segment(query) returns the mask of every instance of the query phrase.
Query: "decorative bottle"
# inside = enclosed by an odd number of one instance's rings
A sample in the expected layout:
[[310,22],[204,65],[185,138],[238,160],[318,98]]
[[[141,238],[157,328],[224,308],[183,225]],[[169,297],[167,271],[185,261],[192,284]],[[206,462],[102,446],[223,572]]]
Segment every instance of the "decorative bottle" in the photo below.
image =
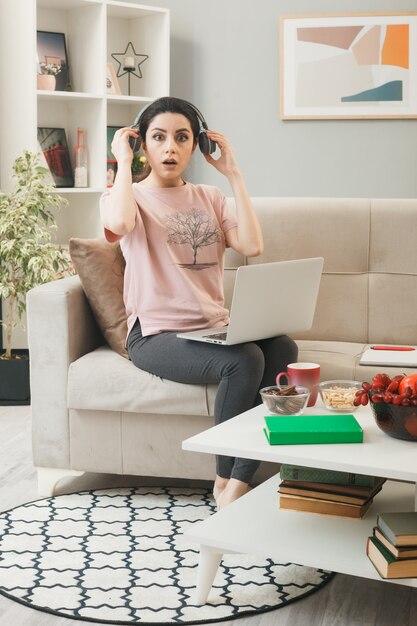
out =
[[87,151],[87,147],[85,143],[85,132],[83,128],[77,128],[77,143],[74,149],[74,186],[79,188],[88,187],[88,174]]

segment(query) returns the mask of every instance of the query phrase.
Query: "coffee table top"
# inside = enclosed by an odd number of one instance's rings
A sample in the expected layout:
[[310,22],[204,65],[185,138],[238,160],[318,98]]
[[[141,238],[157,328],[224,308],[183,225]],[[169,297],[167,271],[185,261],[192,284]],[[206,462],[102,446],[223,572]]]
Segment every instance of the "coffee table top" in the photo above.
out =
[[[264,406],[260,405],[223,423],[185,440],[182,447],[186,450],[267,461],[330,469],[417,482],[417,443],[395,439],[385,434],[377,427],[370,406],[360,407],[353,413],[364,430],[364,443],[344,444],[269,445],[263,432],[264,418],[267,412]],[[318,415],[328,413],[319,399],[316,406],[306,409],[306,413]]]

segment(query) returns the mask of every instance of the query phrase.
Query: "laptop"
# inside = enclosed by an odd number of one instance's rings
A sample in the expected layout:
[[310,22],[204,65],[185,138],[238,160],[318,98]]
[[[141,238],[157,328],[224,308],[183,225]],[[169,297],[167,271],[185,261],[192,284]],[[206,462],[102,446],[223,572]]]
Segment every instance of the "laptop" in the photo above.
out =
[[289,335],[310,329],[312,325],[324,261],[323,257],[318,257],[244,266],[238,267],[230,312],[229,325],[218,328],[210,328],[178,333],[178,337],[190,340],[207,342],[222,345],[231,345],[264,339],[285,334]]

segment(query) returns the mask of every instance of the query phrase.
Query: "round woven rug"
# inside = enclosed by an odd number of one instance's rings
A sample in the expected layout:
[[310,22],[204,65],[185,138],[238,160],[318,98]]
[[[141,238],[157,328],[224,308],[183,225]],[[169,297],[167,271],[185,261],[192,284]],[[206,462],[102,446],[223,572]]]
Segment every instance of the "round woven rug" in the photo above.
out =
[[195,624],[232,619],[279,608],[314,592],[331,579],[334,574],[322,570],[243,555],[225,555],[216,577],[206,605],[197,607],[193,602],[198,560],[198,545],[186,541],[183,535],[190,525],[214,513],[215,508],[211,493],[205,489],[142,487],[90,491],[48,498],[26,504],[0,514],[0,594],[33,608],[74,619],[120,624]]

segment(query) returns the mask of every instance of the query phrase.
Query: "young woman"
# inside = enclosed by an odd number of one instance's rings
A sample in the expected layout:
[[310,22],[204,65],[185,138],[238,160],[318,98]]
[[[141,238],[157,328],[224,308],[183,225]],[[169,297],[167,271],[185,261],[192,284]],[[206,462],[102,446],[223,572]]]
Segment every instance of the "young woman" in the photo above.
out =
[[[227,208],[223,194],[215,187],[192,184],[184,180],[184,173],[195,150],[202,130],[201,119],[191,104],[177,98],[165,97],[157,100],[144,110],[139,121],[139,131],[128,127],[117,130],[112,145],[112,151],[119,164],[114,186],[101,197],[101,213],[107,239],[111,241],[121,240],[121,248],[126,261],[124,297],[128,320],[127,350],[134,365],[157,376],[182,383],[201,384],[218,383],[214,414],[216,424],[226,420],[260,403],[258,391],[263,386],[275,384],[276,373],[285,370],[288,363],[296,361],[298,351],[295,342],[287,336],[229,346],[189,341],[177,337],[175,332],[210,327],[219,327],[228,324],[228,311],[224,306],[223,283],[224,251],[229,246],[244,256],[258,256],[263,250],[262,233],[230,143],[222,133],[207,130],[207,138],[216,143],[220,155],[216,159],[207,153],[205,160],[228,179],[235,199],[236,212]],[[213,492],[219,509],[247,492],[259,462],[246,459],[218,456],[216,460],[216,474]],[[132,184],[131,164],[133,153],[128,140],[140,136],[148,167],[142,180]]]

